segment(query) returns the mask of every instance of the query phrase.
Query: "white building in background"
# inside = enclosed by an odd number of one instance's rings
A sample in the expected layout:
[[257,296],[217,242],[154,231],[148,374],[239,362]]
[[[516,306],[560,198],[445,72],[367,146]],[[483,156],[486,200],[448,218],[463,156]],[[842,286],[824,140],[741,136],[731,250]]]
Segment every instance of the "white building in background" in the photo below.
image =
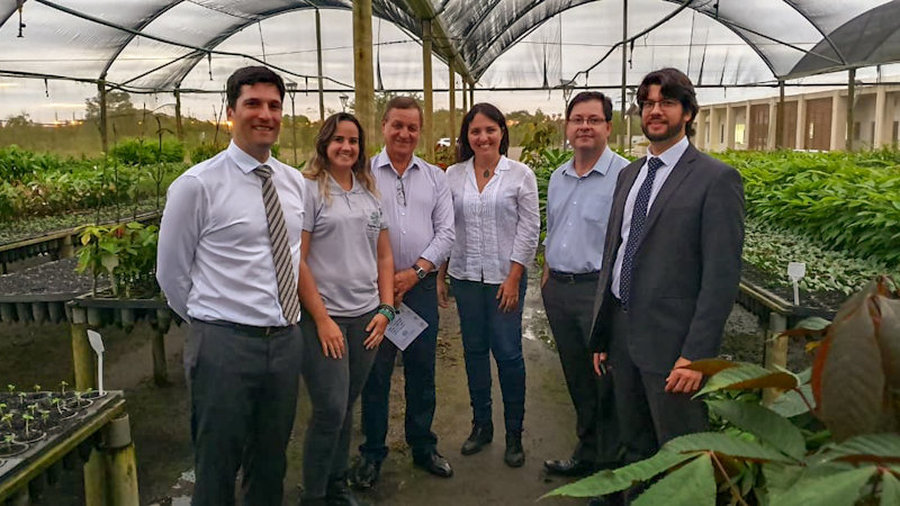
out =
[[[695,124],[697,131],[694,141],[696,146],[707,151],[721,151],[727,149],[776,150],[776,122],[779,97],[775,97],[701,106]],[[785,96],[782,146],[787,149],[816,150],[845,150],[847,134],[847,89],[828,91],[821,91]],[[853,114],[852,136],[854,149],[875,149],[896,146],[900,143],[900,86],[894,85],[856,86]]]

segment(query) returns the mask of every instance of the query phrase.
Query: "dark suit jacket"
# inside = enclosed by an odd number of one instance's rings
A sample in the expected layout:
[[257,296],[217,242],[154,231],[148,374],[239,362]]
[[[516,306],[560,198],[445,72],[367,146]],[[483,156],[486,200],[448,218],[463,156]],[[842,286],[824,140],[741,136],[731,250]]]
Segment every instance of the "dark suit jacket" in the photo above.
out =
[[611,336],[610,327],[614,300],[610,288],[613,266],[621,241],[621,229],[626,198],[645,160],[641,158],[623,169],[618,178],[605,244],[605,253],[594,307],[591,346],[594,351],[609,351],[613,339],[618,339],[616,348],[628,350],[635,365],[648,372],[668,373],[679,356],[692,360],[716,357],[719,351],[725,322],[733,306],[740,278],[743,237],[744,202],[741,178],[737,170],[689,146],[663,185],[651,206],[641,237],[629,239],[640,241],[634,259],[628,322],[630,330],[627,336]]

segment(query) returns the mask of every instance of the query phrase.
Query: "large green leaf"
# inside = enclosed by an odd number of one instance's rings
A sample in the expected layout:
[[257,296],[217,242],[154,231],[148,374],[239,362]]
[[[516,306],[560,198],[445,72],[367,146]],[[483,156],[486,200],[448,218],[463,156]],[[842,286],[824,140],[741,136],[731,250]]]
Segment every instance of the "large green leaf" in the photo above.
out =
[[775,401],[768,407],[773,411],[784,417],[788,418],[809,412],[809,406],[815,407],[815,400],[812,391],[812,386],[809,384],[805,384],[795,389],[787,391],[775,399]]
[[747,441],[727,434],[711,432],[704,432],[681,436],[670,441],[662,449],[678,453],[688,453],[702,451],[715,453],[748,460],[763,462],[771,461],[789,463],[795,461],[774,449],[764,446],[752,441]]
[[835,460],[840,460],[854,463],[865,462],[876,462],[882,464],[900,464],[900,434],[892,433],[885,433],[881,434],[867,434],[853,437],[841,443],[827,446],[807,460],[812,465]]
[[775,462],[767,462],[762,465],[762,471],[765,478],[766,487],[771,495],[775,496],[783,493],[790,489],[803,474],[803,467],[798,465]]
[[709,455],[701,455],[674,471],[641,494],[632,504],[636,506],[651,506],[663,504],[670,506],[716,506],[716,484],[713,466]]
[[805,454],[805,444],[802,434],[798,428],[785,418],[768,409],[757,404],[728,400],[719,400],[715,401],[706,401],[711,410],[736,426],[755,435],[762,440],[796,460],[802,460]]
[[778,506],[844,506],[853,505],[860,496],[862,487],[870,479],[876,470],[875,466],[862,467],[843,472],[821,476],[811,479],[799,479],[792,488],[778,498],[777,502],[772,502]]
[[722,370],[711,377],[702,390],[698,391],[697,396],[724,389],[740,389],[776,388],[786,390],[797,387],[797,380],[792,374],[778,371],[773,372],[755,364],[742,363],[738,366]]
[[881,485],[882,485],[880,506],[895,506],[900,505],[900,481],[890,472],[882,472],[882,476]]
[[593,497],[624,490],[637,483],[648,480],[660,473],[694,456],[693,454],[684,454],[674,453],[663,450],[649,458],[615,470],[605,470],[588,477],[553,490],[543,496]]

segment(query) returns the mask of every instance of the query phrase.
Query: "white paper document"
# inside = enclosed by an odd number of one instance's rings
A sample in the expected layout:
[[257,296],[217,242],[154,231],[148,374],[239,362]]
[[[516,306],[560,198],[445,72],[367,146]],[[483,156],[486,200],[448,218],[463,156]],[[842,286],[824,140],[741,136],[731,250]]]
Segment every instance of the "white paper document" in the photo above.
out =
[[417,338],[429,324],[405,304],[401,303],[395,318],[386,328],[385,335],[389,340],[401,350],[405,350],[413,340]]

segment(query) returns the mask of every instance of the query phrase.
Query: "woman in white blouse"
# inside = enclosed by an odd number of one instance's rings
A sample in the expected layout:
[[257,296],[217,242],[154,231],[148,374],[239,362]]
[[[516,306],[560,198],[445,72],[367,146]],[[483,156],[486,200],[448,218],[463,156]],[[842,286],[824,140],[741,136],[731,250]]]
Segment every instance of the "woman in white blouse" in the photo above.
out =
[[[496,362],[503,400],[506,435],[505,463],[514,468],[524,464],[521,436],[523,426],[525,393],[525,369],[521,341],[522,304],[526,288],[526,268],[533,260],[538,241],[540,227],[536,176],[529,167],[505,157],[510,142],[505,117],[494,105],[481,103],[473,106],[462,121],[456,164],[448,168],[447,174],[454,205],[456,238],[449,261],[441,273],[449,272],[460,319],[470,398],[473,411],[473,429],[461,450],[464,455],[476,453],[493,439],[493,425],[491,415],[491,378],[490,355],[492,351]],[[448,304],[446,283],[438,284],[439,300],[444,308]]]

